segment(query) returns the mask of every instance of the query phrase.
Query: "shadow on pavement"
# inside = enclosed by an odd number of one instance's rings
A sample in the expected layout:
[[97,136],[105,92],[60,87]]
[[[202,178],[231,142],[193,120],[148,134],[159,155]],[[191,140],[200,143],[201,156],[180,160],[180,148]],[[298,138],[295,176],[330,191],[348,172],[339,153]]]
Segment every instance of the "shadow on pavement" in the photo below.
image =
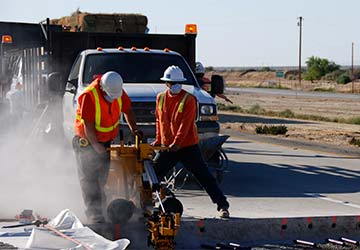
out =
[[[230,161],[228,172],[224,173],[224,178],[220,186],[226,195],[238,197],[311,197],[309,194],[328,193],[352,193],[360,191],[360,171],[350,170],[334,166],[324,166],[320,167],[309,165],[297,165],[279,164],[275,165],[260,163],[245,163]],[[201,188],[194,178],[190,177],[182,188],[182,194],[186,196],[201,196],[205,194],[193,190],[201,190]],[[188,194],[185,190],[189,190]]]
[[333,166],[323,166],[319,167],[310,165],[298,165],[278,164],[274,165],[261,163],[245,163],[230,161],[229,173],[225,174],[222,187],[226,195],[230,195],[238,197],[310,197],[305,194],[320,193],[352,193],[360,191],[360,171],[346,169]]
[[283,151],[279,151],[271,150],[272,151],[260,150],[242,149],[231,147],[224,147],[224,150],[229,154],[244,154],[249,155],[270,156],[279,156],[286,157],[307,158],[319,158],[340,159],[358,159],[358,157],[340,156],[321,155],[321,154],[310,155],[292,154],[286,154],[281,152]]

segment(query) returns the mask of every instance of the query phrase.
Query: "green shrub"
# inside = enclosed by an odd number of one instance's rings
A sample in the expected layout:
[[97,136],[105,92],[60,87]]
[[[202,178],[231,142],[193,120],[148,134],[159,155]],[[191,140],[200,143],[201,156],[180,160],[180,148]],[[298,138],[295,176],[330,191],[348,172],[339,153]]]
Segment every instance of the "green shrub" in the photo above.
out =
[[335,88],[314,88],[313,91],[320,92],[335,92]]
[[265,125],[263,126],[256,126],[255,131],[258,134],[269,134],[273,135],[286,134],[288,130],[287,131],[287,127],[283,125],[275,126],[269,126]]
[[240,106],[236,105],[226,105],[221,103],[217,103],[218,110],[229,111],[243,113],[243,109]]
[[279,116],[281,117],[290,118],[294,118],[295,116],[294,111],[293,113],[290,109],[286,109],[286,110],[279,112]]
[[206,67],[205,68],[206,73],[207,72],[212,71],[214,70],[213,66],[208,66]]
[[326,74],[322,79],[332,81],[336,81],[340,75],[344,74],[345,73],[347,72],[343,70],[338,69],[340,70],[336,70],[332,72]]
[[299,78],[297,76],[293,75],[288,75],[286,78],[289,80],[296,80]]
[[272,71],[270,67],[266,66],[264,67],[263,67],[259,70],[262,72],[268,72]]
[[345,73],[341,75],[337,78],[336,82],[339,84],[345,84],[349,82],[351,82],[351,78],[346,74],[348,73]]
[[347,123],[353,124],[360,125],[360,116],[356,116],[358,117],[353,117],[349,119],[348,119]]
[[314,80],[319,80],[324,76],[329,73],[340,69],[340,66],[332,62],[325,58],[323,58],[312,56],[306,61],[307,66],[307,70],[305,76],[304,74],[304,79],[313,81]]
[[265,110],[258,104],[256,104],[252,106],[248,109],[248,113],[253,114],[264,114],[265,112]]
[[352,137],[352,139],[348,142],[352,145],[359,146],[360,148],[360,140],[355,138],[356,137]]
[[225,109],[227,105],[226,105],[222,103],[217,103],[217,106],[218,110],[224,110]]

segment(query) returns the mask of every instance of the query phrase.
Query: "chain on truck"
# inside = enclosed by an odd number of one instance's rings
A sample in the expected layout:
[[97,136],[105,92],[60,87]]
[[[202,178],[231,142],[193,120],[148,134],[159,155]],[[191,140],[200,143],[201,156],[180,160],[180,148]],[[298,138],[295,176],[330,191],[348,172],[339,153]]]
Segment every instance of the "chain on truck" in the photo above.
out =
[[[208,93],[200,88],[194,74],[197,29],[196,25],[186,25],[185,34],[167,34],[100,32],[70,32],[61,25],[51,25],[50,20],[46,19],[38,24],[22,23],[0,22],[0,34],[2,38],[1,48],[0,105],[4,106],[6,93],[9,89],[14,78],[21,78],[24,84],[25,100],[25,105],[29,111],[37,114],[42,120],[40,124],[50,124],[54,134],[64,133],[67,138],[72,139],[77,98],[86,86],[97,76],[111,70],[117,71],[124,79],[124,88],[131,100],[139,128],[144,132],[144,140],[150,140],[155,137],[155,112],[156,94],[165,91],[166,87],[160,80],[161,75],[168,66],[176,65],[181,68],[187,81],[183,83],[183,88],[195,96],[197,100],[197,124],[200,140],[200,144],[210,138],[216,138],[219,134],[219,127],[216,103],[213,97]],[[218,165],[221,160],[221,155],[216,155],[212,150],[219,147],[224,141],[220,139],[210,142],[213,144],[203,147],[205,159]],[[213,94],[223,93],[224,85],[222,78],[217,77],[218,81],[213,81],[211,89]],[[123,118],[121,118],[121,128],[126,142],[132,138]],[[57,114],[50,117],[46,114]],[[210,153],[204,152],[210,148]],[[63,101],[59,106],[59,99]]]

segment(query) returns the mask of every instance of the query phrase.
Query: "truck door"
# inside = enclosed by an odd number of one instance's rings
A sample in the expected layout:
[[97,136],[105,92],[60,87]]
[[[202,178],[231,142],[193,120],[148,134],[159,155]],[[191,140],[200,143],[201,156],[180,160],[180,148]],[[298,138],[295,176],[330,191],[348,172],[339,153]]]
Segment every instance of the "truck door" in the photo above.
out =
[[64,124],[63,122],[65,136],[71,139],[74,135],[74,126],[77,104],[77,99],[80,93],[78,90],[80,84],[79,75],[82,59],[82,55],[79,55],[74,64],[69,75],[69,78],[66,85],[65,92],[63,99],[63,112]]

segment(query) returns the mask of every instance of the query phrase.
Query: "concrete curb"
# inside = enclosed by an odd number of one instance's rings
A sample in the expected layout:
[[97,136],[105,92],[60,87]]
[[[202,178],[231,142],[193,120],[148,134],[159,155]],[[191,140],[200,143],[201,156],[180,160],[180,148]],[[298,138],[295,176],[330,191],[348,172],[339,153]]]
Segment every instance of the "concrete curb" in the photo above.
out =
[[[339,216],[337,217],[322,217],[272,218],[252,219],[242,218],[218,219],[202,219],[186,217],[182,219],[179,232],[175,239],[176,243],[176,249],[201,249],[201,244],[215,245],[217,243],[224,242],[228,243],[233,242],[242,246],[257,247],[269,244],[292,245],[294,240],[298,239],[320,243],[324,243],[327,238],[338,239],[342,237],[350,238],[356,240],[360,240],[360,216]],[[154,249],[147,246],[147,238],[148,234],[145,228],[144,221],[135,220],[120,228],[120,238],[128,238],[131,242],[129,249]],[[114,225],[110,224],[100,224],[96,226],[87,225],[94,230],[108,238],[112,238],[114,230]],[[15,237],[10,241],[6,238],[1,238],[2,241],[14,244],[22,239],[22,237]]]
[[[360,239],[360,216],[339,216],[337,217],[321,217],[273,218],[251,219],[244,218],[212,219],[182,218],[179,232],[175,239],[176,243],[176,249],[201,249],[201,244],[207,244],[214,245],[221,242],[231,242],[239,244],[242,246],[261,246],[265,244],[293,244],[293,240],[300,239],[320,243],[324,243],[327,238],[339,239],[341,237],[345,237],[357,240]],[[153,249],[146,246],[147,238],[147,232],[144,224],[139,222],[130,223],[122,228],[121,238],[128,238],[131,242],[129,249]]]
[[[197,219],[183,219],[180,231],[176,238],[177,245],[177,249],[194,249],[199,248],[200,244],[215,244],[221,242],[232,242],[237,243],[243,246],[257,246],[265,244],[292,244],[295,239],[300,239],[323,243],[328,238],[338,239],[341,237],[346,237],[356,239],[360,239],[360,220],[358,216],[342,216],[338,217],[318,217],[308,218],[304,217],[298,218],[276,218],[254,219],[237,218],[225,220],[217,219],[205,219],[201,222]],[[204,228],[198,226],[202,224]]]

